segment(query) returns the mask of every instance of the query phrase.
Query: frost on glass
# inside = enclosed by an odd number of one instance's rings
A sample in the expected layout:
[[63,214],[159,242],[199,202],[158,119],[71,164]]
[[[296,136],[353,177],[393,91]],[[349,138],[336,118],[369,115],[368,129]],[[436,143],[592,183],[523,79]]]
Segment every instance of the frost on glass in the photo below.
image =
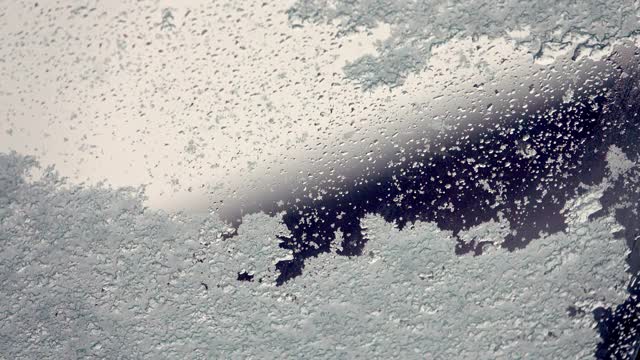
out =
[[638,347],[640,196],[639,56],[637,40],[637,5],[631,1],[597,2],[285,1],[261,2],[161,0],[67,4],[5,2],[0,13],[0,29],[6,42],[0,48],[0,329],[0,355],[10,358],[433,358],[632,358]]
[[[566,233],[546,236],[517,253],[493,246],[481,257],[455,255],[452,235],[433,224],[420,222],[401,232],[379,216],[368,216],[362,223],[373,239],[367,243],[364,256],[354,258],[326,256],[310,260],[306,274],[281,287],[274,286],[274,261],[288,254],[275,246],[275,234],[287,233],[275,218],[260,215],[248,217],[233,240],[221,240],[225,226],[207,217],[191,218],[145,209],[138,190],[68,186],[50,169],[38,182],[25,181],[24,173],[35,165],[34,160],[10,153],[0,157],[3,212],[0,227],[3,244],[0,265],[2,276],[0,346],[9,358],[75,356],[124,357],[313,357],[330,358],[354,356],[363,352],[375,357],[457,357],[492,358],[530,355],[539,358],[587,357],[599,342],[593,330],[592,309],[625,301],[621,291],[627,282],[625,256],[629,249],[612,234],[623,228],[610,213],[589,221],[589,216],[602,209],[603,186],[594,186],[568,203],[566,210],[572,213]],[[254,281],[240,282],[235,279],[238,266],[254,274]],[[490,236],[496,225],[488,224],[469,232],[475,236]]]
[[640,29],[637,2],[629,0],[615,1],[590,0],[584,1],[536,1],[531,3],[518,1],[442,1],[348,0],[298,0],[289,11],[290,20],[295,24],[306,21],[335,23],[341,34],[372,29],[383,23],[391,25],[391,36],[378,44],[378,55],[365,55],[345,67],[347,76],[361,82],[365,89],[381,85],[396,86],[402,84],[409,73],[422,70],[428,62],[433,48],[457,38],[506,37],[527,48],[534,58],[549,61],[558,53],[570,53],[574,58],[593,53],[609,52],[612,44],[621,39],[635,37]]

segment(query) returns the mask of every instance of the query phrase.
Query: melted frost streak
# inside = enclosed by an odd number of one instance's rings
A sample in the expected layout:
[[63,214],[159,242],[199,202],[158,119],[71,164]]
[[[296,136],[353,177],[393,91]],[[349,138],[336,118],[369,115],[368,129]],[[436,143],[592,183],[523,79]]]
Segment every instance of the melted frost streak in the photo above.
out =
[[[366,214],[378,214],[401,229],[417,221],[435,222],[440,229],[452,231],[458,242],[456,252],[462,254],[471,252],[479,256],[485,244],[498,242],[509,250],[521,249],[542,233],[554,233],[565,230],[566,224],[562,210],[568,198],[580,193],[581,185],[599,184],[605,175],[606,152],[613,143],[628,151],[631,128],[637,127],[638,117],[620,113],[628,99],[633,99],[632,89],[633,81],[618,69],[609,74],[596,73],[591,86],[586,86],[575,92],[576,101],[564,102],[548,95],[538,106],[526,107],[519,113],[508,110],[494,114],[489,121],[479,121],[471,128],[458,124],[439,134],[433,139],[424,139],[408,151],[396,154],[389,168],[363,174],[354,181],[355,186],[317,186],[327,191],[320,197],[305,195],[312,191],[294,193],[291,198],[281,203],[264,206],[261,210],[274,215],[284,212],[283,220],[292,235],[282,238],[282,247],[293,251],[293,258],[276,264],[280,274],[276,283],[280,284],[302,273],[306,259],[330,252],[335,245],[338,255],[360,256],[367,240],[360,222]],[[509,221],[511,233],[503,239],[471,239],[465,242],[458,234],[484,222],[503,220]],[[341,233],[342,243],[334,244],[337,233]]]
[[[283,280],[301,273],[304,258],[325,251],[332,237],[323,218],[331,222],[336,221],[331,209],[342,200],[346,200],[347,220],[337,219],[345,232],[342,255],[358,255],[366,239],[359,230],[359,223],[363,212],[376,212],[401,227],[417,219],[433,221],[456,234],[474,224],[494,219],[503,213],[511,224],[512,234],[506,237],[502,245],[511,250],[524,246],[541,232],[563,231],[566,225],[561,209],[569,196],[581,190],[577,185],[601,183],[606,175],[604,153],[611,145],[619,146],[632,161],[638,161],[638,102],[637,75],[623,73],[620,82],[608,96],[596,96],[595,103],[606,107],[598,110],[587,98],[596,94],[581,93],[575,106],[560,106],[554,117],[568,127],[556,128],[550,122],[540,121],[537,125],[521,127],[507,134],[489,135],[490,139],[508,147],[496,157],[481,155],[491,176],[488,180],[483,174],[474,175],[465,163],[465,155],[476,156],[478,140],[472,137],[453,157],[433,156],[427,165],[391,175],[400,177],[379,182],[396,196],[398,208],[383,194],[385,190],[373,187],[356,188],[349,198],[332,200],[327,208],[320,207],[320,213],[305,209],[284,218],[302,239],[310,234],[323,236],[318,248],[302,245],[290,238],[286,246],[302,254],[288,264],[280,264]],[[637,5],[629,1],[585,1],[566,6],[558,13],[556,2],[537,2],[533,11],[517,2],[502,3],[497,7],[480,2],[449,4],[444,8],[440,2],[399,2],[337,1],[328,6],[322,1],[298,0],[289,12],[291,19],[305,21],[337,21],[339,30],[346,33],[374,27],[380,22],[393,25],[392,36],[378,46],[378,56],[364,56],[345,68],[347,75],[369,89],[382,84],[391,86],[402,84],[408,72],[422,70],[434,44],[459,36],[510,36],[510,30],[525,30],[522,38],[514,41],[529,46],[534,57],[544,61],[549,50],[570,49],[575,60],[584,51],[594,53],[611,46],[611,40],[637,36]],[[598,309],[594,313],[601,325],[599,330],[603,339],[596,354],[598,358],[637,358],[640,341],[638,334],[638,283],[634,279],[628,289],[631,297],[615,309]],[[606,184],[602,211],[596,217],[612,213],[624,228],[618,235],[625,238],[631,251],[628,260],[630,273],[636,278],[640,267],[640,259],[636,242],[640,237],[638,174],[630,180],[618,178],[613,184]],[[511,150],[518,145],[518,134],[537,140],[545,140],[541,147],[534,145],[535,154],[522,159]],[[458,238],[457,253],[482,253],[482,239],[464,243]],[[431,179],[439,181],[431,186],[431,196],[420,193]],[[309,225],[296,225],[305,217],[315,217]],[[548,160],[561,160],[553,152],[564,155],[564,161],[549,165]],[[479,190],[478,179],[483,180],[485,191]],[[365,192],[376,199],[365,196]]]
[[[393,167],[389,174],[367,174],[368,183],[340,192],[328,195],[327,199],[288,209],[283,219],[293,236],[285,240],[284,247],[294,251],[294,259],[277,265],[281,272],[280,283],[301,273],[304,259],[330,250],[330,243],[335,240],[335,231],[340,229],[344,237],[339,254],[348,256],[361,255],[365,239],[360,222],[366,213],[381,214],[386,221],[395,223],[400,229],[418,220],[438,223],[440,229],[453,231],[454,235],[473,226],[498,218],[501,213],[508,219],[515,233],[507,237],[504,246],[511,250],[523,247],[541,231],[552,233],[564,230],[566,226],[561,211],[568,196],[572,196],[580,183],[592,183],[602,178],[607,144],[600,140],[608,135],[603,128],[602,109],[607,100],[601,96],[572,105],[559,105],[556,114],[541,117],[534,108],[529,110],[520,126],[513,127],[511,119],[492,121],[480,136],[460,142],[457,148],[435,154],[417,151],[399,166]],[[481,239],[465,243],[460,240],[457,249],[460,254],[472,251],[479,255],[483,249]],[[468,137],[463,129],[455,129],[445,135],[453,138],[464,139]]]
[[[302,273],[306,259],[332,251],[335,245],[338,255],[351,256],[362,255],[367,238],[361,223],[367,214],[378,214],[401,230],[416,221],[435,222],[440,229],[452,231],[457,240],[456,253],[481,255],[485,244],[498,244],[511,251],[524,247],[543,233],[550,234],[564,231],[567,227],[563,211],[568,199],[581,194],[587,186],[602,183],[606,175],[606,154],[613,144],[634,160],[638,159],[637,141],[640,137],[637,100],[640,96],[637,86],[638,72],[619,67],[607,74],[597,72],[592,85],[583,87],[573,95],[576,100],[568,102],[548,98],[540,107],[529,107],[512,117],[504,113],[496,114],[490,121],[478,122],[480,130],[473,133],[459,124],[436,137],[436,142],[427,141],[402,154],[387,171],[372,171],[356,179],[355,186],[330,189],[321,198],[308,196],[262,210],[273,215],[284,212],[283,221],[292,235],[283,237],[281,247],[292,251],[294,258],[277,262],[278,286]],[[639,339],[633,329],[637,328],[637,285],[630,285],[631,298],[614,310],[599,308],[593,311],[603,340],[596,355],[602,359],[614,353],[629,359],[637,345]],[[500,221],[504,219],[509,222],[511,233],[503,239],[472,239],[466,242],[459,236],[461,232],[488,221]],[[630,209],[621,209],[614,214],[626,228],[619,236],[624,236],[632,249],[638,236],[637,213]],[[605,197],[613,199],[598,216],[603,216],[625,196],[634,190],[619,184],[608,189]],[[632,274],[636,274],[640,268],[637,251],[633,251],[628,260]],[[621,55],[615,53],[610,60],[619,63]],[[634,66],[640,63],[634,53]],[[343,239],[340,244],[332,244],[339,238]]]

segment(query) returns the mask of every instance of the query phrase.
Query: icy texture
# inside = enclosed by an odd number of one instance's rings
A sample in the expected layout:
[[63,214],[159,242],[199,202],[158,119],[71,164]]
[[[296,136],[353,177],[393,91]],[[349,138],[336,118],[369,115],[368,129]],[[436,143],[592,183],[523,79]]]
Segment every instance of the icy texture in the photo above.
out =
[[618,147],[612,147],[607,155],[608,165],[611,181],[606,181],[603,185],[604,192],[600,201],[604,208],[592,217],[597,217],[603,214],[614,213],[617,221],[624,227],[616,234],[622,238],[626,239],[628,247],[631,251],[627,258],[629,267],[628,272],[634,276],[627,289],[630,294],[625,301],[613,307],[606,307],[595,309],[594,314],[599,323],[598,328],[603,341],[598,345],[597,357],[603,359],[615,358],[635,360],[640,349],[640,253],[639,249],[640,241],[640,222],[639,218],[640,210],[640,168],[638,164],[638,155],[633,159],[628,158]]
[[423,70],[434,47],[456,38],[505,37],[527,47],[535,59],[549,63],[556,54],[570,52],[575,57],[597,53],[606,53],[616,40],[635,36],[640,29],[638,1],[625,0],[613,1],[591,0],[584,1],[546,0],[529,2],[517,1],[479,1],[475,0],[457,1],[430,0],[422,1],[392,0],[298,0],[289,11],[290,17],[294,24],[303,21],[319,21],[336,22],[342,34],[373,28],[382,23],[391,25],[391,36],[378,45],[378,55],[366,55],[345,67],[347,76],[360,81],[365,89],[381,85],[397,86],[402,84],[409,73]]
[[[570,204],[569,231],[541,238],[520,251],[510,252],[498,247],[479,257],[455,255],[452,236],[427,222],[399,231],[375,215],[363,221],[372,240],[365,245],[365,256],[350,258],[333,255],[310,259],[306,273],[281,287],[273,286],[273,261],[288,254],[277,246],[275,235],[284,230],[277,220],[260,214],[246,217],[236,238],[222,241],[223,225],[213,221],[151,211],[143,207],[141,190],[68,186],[49,168],[40,180],[27,182],[24,178],[35,162],[15,154],[0,155],[0,352],[7,358],[46,358],[91,357],[122,358],[339,358],[360,356],[382,358],[586,358],[594,353],[598,338],[590,311],[624,301],[628,276],[624,273],[627,245],[612,235],[621,228],[609,214],[589,222],[588,215],[598,209],[598,186]],[[242,268],[255,274],[253,282],[239,282],[234,279]],[[473,228],[474,235],[490,234],[500,227],[498,223],[486,223],[487,229]]]

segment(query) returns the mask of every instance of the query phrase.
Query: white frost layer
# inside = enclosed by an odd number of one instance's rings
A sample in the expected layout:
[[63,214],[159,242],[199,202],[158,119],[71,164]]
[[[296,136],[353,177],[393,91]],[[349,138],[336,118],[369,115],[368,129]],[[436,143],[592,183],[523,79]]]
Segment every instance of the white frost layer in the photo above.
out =
[[[32,184],[19,181],[30,164],[15,156],[0,156],[0,351],[7,359],[96,357],[117,358],[343,358],[347,357],[402,358],[585,358],[592,355],[598,338],[590,312],[597,306],[616,304],[624,298],[626,244],[611,234],[618,226],[610,216],[590,222],[583,216],[572,217],[568,233],[542,237],[523,250],[511,253],[497,248],[480,257],[454,256],[454,239],[427,222],[401,232],[375,215],[366,219],[367,233],[373,238],[366,247],[364,256],[353,258],[325,255],[308,261],[303,275],[279,288],[273,285],[273,263],[288,254],[277,246],[276,234],[284,230],[277,220],[260,214],[246,217],[237,237],[223,242],[220,237],[222,226],[214,221],[148,211],[134,191],[72,187],[65,189],[51,172]],[[588,194],[566,211],[578,214],[593,211],[593,197]],[[244,269],[254,273],[254,282],[236,282],[237,272]],[[490,223],[488,230],[474,229],[483,236],[500,227]],[[575,306],[577,315],[569,318],[566,308]]]

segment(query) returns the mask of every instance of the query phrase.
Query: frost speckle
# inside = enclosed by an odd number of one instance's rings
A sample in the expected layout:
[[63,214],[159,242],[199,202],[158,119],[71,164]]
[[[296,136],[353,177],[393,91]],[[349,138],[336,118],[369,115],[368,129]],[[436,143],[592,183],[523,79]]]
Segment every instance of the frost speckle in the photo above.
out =
[[637,164],[629,159],[619,146],[612,145],[607,153],[607,167],[611,174],[611,176],[614,180],[627,173],[631,169],[637,166]]

